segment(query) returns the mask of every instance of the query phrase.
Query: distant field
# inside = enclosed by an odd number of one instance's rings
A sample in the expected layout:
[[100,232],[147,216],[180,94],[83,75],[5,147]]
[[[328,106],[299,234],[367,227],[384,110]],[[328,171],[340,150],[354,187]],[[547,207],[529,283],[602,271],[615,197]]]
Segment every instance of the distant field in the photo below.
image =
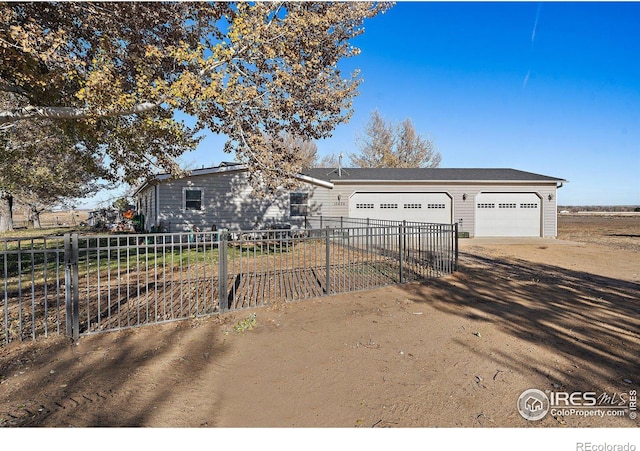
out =
[[[44,228],[64,226],[73,226],[77,225],[81,222],[87,222],[89,210],[64,210],[62,211],[47,212],[40,214],[41,224]],[[19,211],[14,211],[13,220],[14,218],[14,227],[19,228],[26,228],[31,226],[28,222],[26,215]]]
[[559,213],[563,216],[577,215],[580,216],[631,216],[640,217],[640,212],[629,212],[607,211],[579,211],[572,213]]
[[606,213],[613,212],[619,213],[626,212],[633,212],[640,207],[639,205],[630,205],[600,206],[574,206],[558,205],[558,211],[567,210],[573,213],[580,212],[602,212]]
[[584,215],[574,214],[558,214],[558,239],[602,244],[618,248],[640,251],[640,215],[622,215],[617,212],[610,215],[604,215],[588,214]]

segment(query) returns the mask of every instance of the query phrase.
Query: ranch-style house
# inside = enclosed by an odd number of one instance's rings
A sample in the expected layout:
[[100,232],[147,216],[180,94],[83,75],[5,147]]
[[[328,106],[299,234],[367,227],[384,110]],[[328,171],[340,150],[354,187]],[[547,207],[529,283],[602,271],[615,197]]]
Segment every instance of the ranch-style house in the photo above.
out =
[[239,163],[223,163],[219,166],[193,170],[185,177],[172,179],[168,174],[161,174],[140,186],[135,193],[138,211],[144,218],[143,230],[173,232],[217,229],[241,230],[262,229],[276,223],[286,223],[295,228],[304,227],[306,218],[320,216],[403,220],[436,223],[458,223],[459,231],[467,233],[471,237],[557,237],[557,191],[567,180],[514,169],[496,168],[311,168],[298,175],[302,186],[293,192],[283,191],[271,199],[254,196],[247,180],[247,166]]

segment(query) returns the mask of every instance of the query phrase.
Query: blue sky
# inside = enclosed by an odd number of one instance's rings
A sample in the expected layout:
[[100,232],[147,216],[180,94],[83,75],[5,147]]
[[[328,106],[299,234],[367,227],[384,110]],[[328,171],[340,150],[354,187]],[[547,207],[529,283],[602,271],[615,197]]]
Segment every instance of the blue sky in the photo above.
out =
[[[362,132],[372,111],[376,109],[389,121],[412,120],[418,132],[432,139],[443,156],[441,167],[508,167],[568,179],[557,195],[560,205],[640,205],[640,3],[470,2],[399,2],[385,14],[366,22],[364,34],[352,42],[361,49],[361,55],[342,62],[344,72],[359,68],[363,79],[358,97],[354,99],[354,114],[349,123],[338,127],[331,138],[317,142],[319,154],[356,152],[356,137]],[[192,167],[211,166],[234,157],[221,152],[224,137],[210,136],[202,142],[198,150],[185,155],[182,161]]]

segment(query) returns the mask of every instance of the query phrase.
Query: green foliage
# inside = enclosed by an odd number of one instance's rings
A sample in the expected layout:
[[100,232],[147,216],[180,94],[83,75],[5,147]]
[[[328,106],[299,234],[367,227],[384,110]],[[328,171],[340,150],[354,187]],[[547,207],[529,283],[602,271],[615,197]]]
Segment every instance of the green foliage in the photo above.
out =
[[112,205],[116,210],[120,212],[124,212],[128,211],[130,207],[133,203],[131,198],[127,196],[123,196],[115,200]]
[[85,196],[99,189],[96,179],[107,175],[105,167],[89,152],[82,148],[57,124],[46,120],[39,128],[25,128],[21,127],[8,130],[4,134],[5,144],[0,153],[3,163],[0,167],[0,190],[11,193],[20,202],[29,206],[45,205],[49,206],[62,203],[66,200]]
[[257,324],[256,313],[253,313],[233,326],[233,330],[238,333],[242,333],[248,330],[252,330]]
[[[163,244],[153,236],[142,242],[138,236],[118,235],[94,237],[81,235],[78,240],[79,250],[78,266],[80,277],[95,278],[99,272],[104,276],[109,273],[114,276],[132,271],[145,271],[149,269],[161,269],[178,268],[186,270],[191,267],[205,267],[216,268],[219,261],[219,249],[211,243],[187,243]],[[31,274],[32,267],[35,276],[34,283],[43,283],[43,276],[46,272],[51,275],[63,266],[64,248],[63,233],[69,232],[69,228],[50,230],[51,234],[45,237],[33,230],[28,230],[11,233],[11,237],[0,239],[0,273],[6,276],[6,280],[9,288],[16,287],[20,274]],[[281,256],[291,249],[266,246],[243,247],[229,246],[226,253],[231,262],[241,258],[268,257],[272,255]],[[19,258],[17,251],[21,250]]]

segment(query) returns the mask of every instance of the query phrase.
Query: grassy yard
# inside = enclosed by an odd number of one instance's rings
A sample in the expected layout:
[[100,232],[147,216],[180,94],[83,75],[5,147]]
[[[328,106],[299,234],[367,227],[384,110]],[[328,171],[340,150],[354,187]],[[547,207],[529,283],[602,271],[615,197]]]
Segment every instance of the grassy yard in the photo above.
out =
[[60,227],[36,229],[32,228],[21,228],[13,230],[14,231],[0,233],[0,241],[6,241],[4,240],[14,241],[14,239],[25,239],[23,240],[33,239],[37,240],[46,237],[62,236],[67,233],[86,233],[92,229],[85,227],[77,227]]
[[[176,271],[199,265],[205,265],[215,268],[219,262],[219,250],[216,242],[172,242],[168,239],[163,242],[162,236],[114,235],[97,237],[87,236],[78,236],[78,271],[81,278],[93,277],[99,274],[119,274],[133,271],[138,272],[158,269]],[[26,230],[23,236],[0,240],[0,272],[4,277],[7,291],[16,291],[18,287],[28,281],[36,285],[43,285],[45,281],[64,276],[64,238],[58,234],[53,234],[47,237],[31,235]],[[284,256],[293,252],[296,246],[278,246],[273,243],[246,242],[241,244],[231,243],[225,251],[230,262],[248,258],[257,258],[271,256]]]

